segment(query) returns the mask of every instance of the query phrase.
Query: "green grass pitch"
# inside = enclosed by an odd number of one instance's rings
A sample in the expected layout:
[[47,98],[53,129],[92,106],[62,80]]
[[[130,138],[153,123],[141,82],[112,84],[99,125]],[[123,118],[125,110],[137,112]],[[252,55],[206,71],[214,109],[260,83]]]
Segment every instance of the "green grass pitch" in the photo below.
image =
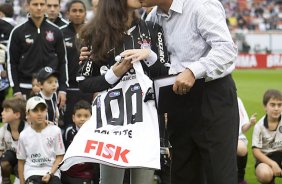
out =
[[[244,104],[249,116],[253,113],[257,111],[257,121],[264,115],[264,109],[262,103],[262,98],[263,94],[267,89],[272,88],[282,90],[282,70],[275,69],[277,70],[237,70],[233,73],[233,77],[236,83],[238,95],[242,100]],[[252,154],[251,145],[251,139],[253,130],[253,126],[246,134],[249,141],[248,148],[249,153],[246,171],[245,180],[250,184],[256,184],[260,183],[256,180],[254,169],[254,158]],[[282,184],[282,179],[276,179],[276,184]]]

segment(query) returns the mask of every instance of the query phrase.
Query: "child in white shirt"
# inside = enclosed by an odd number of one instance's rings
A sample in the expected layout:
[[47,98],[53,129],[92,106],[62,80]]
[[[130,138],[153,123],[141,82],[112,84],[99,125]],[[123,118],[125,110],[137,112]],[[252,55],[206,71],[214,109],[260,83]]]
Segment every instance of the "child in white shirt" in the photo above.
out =
[[62,161],[65,150],[63,142],[60,128],[47,122],[46,118],[47,112],[47,105],[45,101],[40,97],[36,96],[29,99],[26,106],[26,112],[30,120],[31,126],[23,131],[20,135],[17,154],[18,162],[18,168],[20,183],[23,184],[26,182],[31,183],[37,183],[60,184],[60,173],[58,169],[58,164]]

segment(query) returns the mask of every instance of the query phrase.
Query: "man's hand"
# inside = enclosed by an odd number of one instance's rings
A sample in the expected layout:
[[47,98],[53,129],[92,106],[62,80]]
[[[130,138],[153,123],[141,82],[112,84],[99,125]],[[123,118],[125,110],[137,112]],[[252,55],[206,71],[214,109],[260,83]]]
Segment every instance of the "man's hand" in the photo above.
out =
[[195,82],[195,77],[191,70],[189,69],[185,69],[184,71],[179,74],[176,78],[176,80],[173,86],[173,90],[176,94],[183,95],[188,93],[193,86]]
[[65,108],[64,107],[66,103],[66,99],[67,101],[66,97],[66,93],[64,92],[59,92],[58,97],[58,99],[59,109]]

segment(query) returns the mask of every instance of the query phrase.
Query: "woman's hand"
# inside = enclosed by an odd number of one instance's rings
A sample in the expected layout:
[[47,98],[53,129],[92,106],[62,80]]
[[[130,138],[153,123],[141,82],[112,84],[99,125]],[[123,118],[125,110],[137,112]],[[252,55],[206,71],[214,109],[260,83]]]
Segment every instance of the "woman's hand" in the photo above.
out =
[[133,63],[137,61],[144,60],[148,57],[151,51],[150,49],[129,49],[131,50],[126,50],[119,55],[122,57],[124,57],[124,60],[130,60],[132,64]]
[[82,61],[87,60],[89,58],[90,54],[90,52],[87,47],[83,47],[80,49],[80,52],[79,61],[80,59],[79,64],[83,63],[82,62]]
[[132,68],[132,65],[131,60],[127,60],[124,58],[122,59],[120,60],[122,61],[119,61],[114,64],[112,69],[115,75],[120,78],[122,76],[131,68]]

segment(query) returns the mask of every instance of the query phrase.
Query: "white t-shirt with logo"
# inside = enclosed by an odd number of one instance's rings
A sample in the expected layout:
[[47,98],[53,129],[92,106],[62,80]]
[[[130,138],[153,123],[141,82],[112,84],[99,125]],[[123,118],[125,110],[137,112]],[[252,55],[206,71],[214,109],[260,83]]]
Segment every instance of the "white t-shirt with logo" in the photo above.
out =
[[255,126],[254,129],[252,139],[252,147],[255,148],[259,148],[263,153],[267,155],[267,154],[272,153],[278,151],[282,151],[282,122],[281,117],[280,115],[280,120],[276,130],[272,131],[269,130],[268,127],[267,117],[265,116],[261,118]]
[[[44,175],[51,170],[57,155],[64,155],[65,151],[60,128],[55,125],[48,124],[41,132],[37,132],[32,128],[30,127],[24,130],[20,135],[18,146],[17,158],[20,160],[25,160],[24,171],[24,176],[25,180],[34,175],[39,175],[43,176]],[[60,178],[60,173],[58,169],[54,174]]]
[[[18,140],[13,139],[11,132],[8,129],[8,123],[5,123],[0,129],[0,150],[4,151],[9,150],[15,151],[16,153],[18,145]],[[25,123],[24,129],[29,126],[28,123]]]

